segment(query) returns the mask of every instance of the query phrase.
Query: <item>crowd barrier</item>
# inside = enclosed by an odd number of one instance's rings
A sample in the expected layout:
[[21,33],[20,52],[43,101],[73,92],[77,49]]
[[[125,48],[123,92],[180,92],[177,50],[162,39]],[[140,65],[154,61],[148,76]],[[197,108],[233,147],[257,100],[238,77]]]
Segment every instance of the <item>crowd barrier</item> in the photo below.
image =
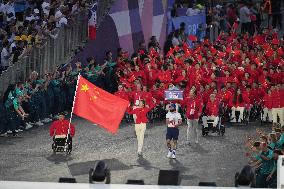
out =
[[26,80],[29,76],[32,71],[37,71],[41,77],[44,75],[45,71],[54,71],[57,66],[68,61],[69,61],[70,57],[74,54],[74,50],[80,46],[83,42],[87,40],[88,30],[88,13],[86,10],[82,10],[75,15],[74,16],[74,24],[73,22],[68,26],[59,28],[58,36],[55,39],[50,37],[49,37],[41,48],[33,47],[31,54],[18,60],[19,61],[13,64],[5,71],[0,76],[0,97],[4,93],[7,88],[11,83],[22,82]]

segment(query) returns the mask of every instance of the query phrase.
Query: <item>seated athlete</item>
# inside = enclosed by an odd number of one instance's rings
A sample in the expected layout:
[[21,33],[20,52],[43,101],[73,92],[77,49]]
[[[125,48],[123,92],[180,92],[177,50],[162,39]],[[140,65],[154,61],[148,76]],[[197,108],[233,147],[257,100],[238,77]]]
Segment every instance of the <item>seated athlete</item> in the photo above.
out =
[[[58,120],[54,121],[51,125],[50,130],[50,136],[54,138],[65,138],[69,133],[70,139],[71,142],[75,134],[75,129],[73,124],[72,124],[67,120],[66,120],[64,115],[60,115]],[[68,133],[69,125],[70,123],[70,130]]]

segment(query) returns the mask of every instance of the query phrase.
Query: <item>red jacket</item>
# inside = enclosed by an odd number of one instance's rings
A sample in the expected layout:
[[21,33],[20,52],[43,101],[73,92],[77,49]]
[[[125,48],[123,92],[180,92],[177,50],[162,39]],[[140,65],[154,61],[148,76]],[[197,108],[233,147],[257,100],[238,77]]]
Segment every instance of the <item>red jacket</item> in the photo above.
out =
[[[274,90],[271,92],[272,102],[272,108],[281,108],[281,97],[280,90]],[[282,97],[283,99],[283,96]]]
[[151,106],[153,103],[153,97],[151,92],[147,92],[143,91],[142,95],[142,99],[144,99],[147,105]]
[[148,121],[147,114],[150,110],[151,111],[152,108],[154,108],[154,105],[150,106],[149,108],[145,107],[143,108],[139,108],[139,107],[135,109],[129,109],[128,108],[127,113],[132,114],[136,114],[137,118],[136,119],[136,123],[134,124],[147,123]]
[[140,100],[144,98],[142,98],[143,91],[133,91],[131,92],[130,93],[131,98],[135,104],[136,100]]
[[[68,133],[69,123],[71,123],[67,120],[59,120],[55,121],[51,124],[50,129],[50,135],[51,137],[55,135],[67,135]],[[70,134],[72,138],[75,134],[75,128],[73,124],[70,124]]]
[[210,100],[208,100],[205,111],[208,116],[218,116],[219,112],[219,102],[218,100],[214,100],[213,102]]
[[266,94],[263,99],[263,103],[264,107],[269,108],[267,109],[272,109],[272,96],[267,94]]
[[[201,116],[202,110],[202,100],[200,98],[196,97],[194,98],[188,98],[184,99],[184,102],[183,102],[186,108],[186,117],[189,119],[199,119],[200,114]],[[194,110],[194,112],[192,115],[192,111]]]

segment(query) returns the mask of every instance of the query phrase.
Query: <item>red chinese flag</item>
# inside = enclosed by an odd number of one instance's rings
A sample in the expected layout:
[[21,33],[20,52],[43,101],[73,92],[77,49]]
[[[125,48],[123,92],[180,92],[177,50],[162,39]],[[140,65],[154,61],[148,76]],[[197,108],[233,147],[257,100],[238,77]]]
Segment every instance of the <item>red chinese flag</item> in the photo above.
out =
[[85,79],[81,76],[79,76],[75,102],[73,112],[75,114],[92,122],[97,124],[108,131],[112,133],[116,133],[120,123],[129,104],[129,102],[125,100],[111,94],[97,87]]
[[217,53],[217,50],[213,47],[211,45],[210,50],[213,56],[214,55]]
[[189,35],[188,38],[190,41],[197,41],[197,37],[194,35]]
[[222,59],[218,59],[214,62],[216,62],[218,66],[222,65],[223,63]]
[[278,55],[281,56],[284,54],[283,50],[280,46],[277,50]]

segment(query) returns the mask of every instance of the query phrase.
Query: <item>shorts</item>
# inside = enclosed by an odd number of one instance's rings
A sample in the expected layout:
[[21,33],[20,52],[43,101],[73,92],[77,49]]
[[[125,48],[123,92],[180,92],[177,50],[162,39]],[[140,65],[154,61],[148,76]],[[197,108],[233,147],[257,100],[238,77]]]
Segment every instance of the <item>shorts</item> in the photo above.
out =
[[178,140],[179,133],[179,129],[177,128],[172,128],[168,127],[167,130],[166,139],[169,140]]

